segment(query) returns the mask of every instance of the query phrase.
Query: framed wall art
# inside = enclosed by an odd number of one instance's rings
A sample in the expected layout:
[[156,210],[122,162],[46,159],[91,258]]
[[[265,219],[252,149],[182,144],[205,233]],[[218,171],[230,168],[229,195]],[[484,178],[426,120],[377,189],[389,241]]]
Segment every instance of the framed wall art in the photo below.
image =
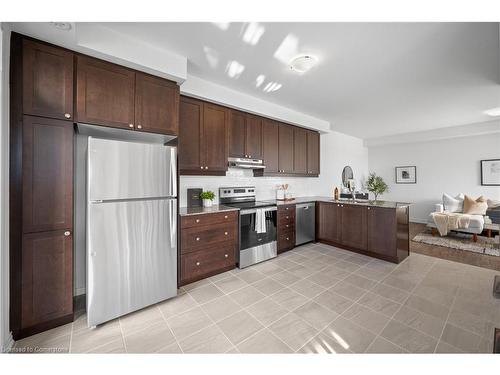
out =
[[402,166],[398,167],[395,167],[395,172],[396,176],[395,180],[397,184],[416,184],[416,166]]
[[490,159],[486,160],[481,160],[481,185],[486,186],[500,186],[500,159]]

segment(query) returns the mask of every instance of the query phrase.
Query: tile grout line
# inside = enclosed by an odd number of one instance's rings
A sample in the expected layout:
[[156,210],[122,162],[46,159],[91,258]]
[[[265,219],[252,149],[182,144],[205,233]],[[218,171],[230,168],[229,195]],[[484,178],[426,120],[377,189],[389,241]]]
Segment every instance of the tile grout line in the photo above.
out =
[[[441,343],[443,334],[445,330],[454,305],[459,292],[460,287],[461,288],[460,286],[456,293],[451,304],[444,324],[437,342],[436,346],[434,350],[434,353],[436,353],[437,348],[440,343]],[[456,349],[460,349],[460,350],[462,349],[458,348]]]
[[[163,319],[169,330],[172,334],[176,343],[181,351],[181,353],[185,353],[184,352],[175,334],[170,326],[168,322],[168,320],[165,316],[163,312],[159,306],[157,305],[156,307],[158,308]],[[157,352],[169,346],[170,345],[166,345],[158,350]],[[189,311],[188,309],[187,311]]]

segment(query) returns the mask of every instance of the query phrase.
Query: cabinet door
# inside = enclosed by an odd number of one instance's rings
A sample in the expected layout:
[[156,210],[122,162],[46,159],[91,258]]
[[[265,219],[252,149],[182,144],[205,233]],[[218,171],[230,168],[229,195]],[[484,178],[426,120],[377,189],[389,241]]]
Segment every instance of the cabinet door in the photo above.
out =
[[339,204],[331,203],[321,203],[321,201],[318,205],[317,216],[317,228],[318,232],[317,235],[319,240],[324,240],[336,243],[341,243],[341,230],[342,226],[341,219],[342,221],[341,209]]
[[69,315],[73,313],[73,273],[72,236],[64,231],[50,231],[23,235],[22,244],[22,290],[21,301],[22,305],[21,316],[21,328],[25,328]]
[[257,116],[247,115],[246,118],[246,153],[247,157],[255,159],[262,159],[262,118]]
[[23,116],[23,154],[22,159],[23,169],[23,233],[72,228],[73,220],[73,124],[65,121],[29,116]]
[[178,135],[178,116],[179,94],[179,87],[176,83],[160,78],[137,72],[136,75],[135,98],[135,127],[137,130],[161,134],[174,135]]
[[319,133],[311,131],[307,131],[307,173],[313,175],[319,175],[320,171],[320,137]]
[[237,111],[231,111],[230,115],[229,136],[229,156],[233,157],[242,158],[246,156],[245,148],[246,140],[246,119],[245,114]]
[[294,147],[294,127],[289,125],[283,124],[279,124],[279,144],[278,148],[279,154],[279,171],[283,173],[293,173]]
[[358,206],[347,204],[341,205],[342,220],[341,218],[342,231],[341,235],[343,245],[362,250],[367,250],[367,207]]
[[203,113],[203,103],[200,101],[184,97],[180,97],[179,122],[178,154],[179,164],[180,171],[194,171],[201,170],[203,165],[201,148]]
[[367,238],[368,250],[378,254],[395,257],[397,254],[396,246],[397,234],[396,236],[397,227],[396,210],[386,208],[368,207],[367,212]]
[[227,171],[227,111],[225,108],[215,105],[204,103],[203,106],[203,129],[202,146],[204,150],[204,166],[206,172],[221,171]]
[[293,149],[294,154],[293,159],[293,172],[299,174],[307,174],[307,130],[299,128],[294,128],[294,145]]
[[99,60],[88,57],[78,56],[77,61],[77,122],[121,128],[134,129],[134,104],[135,72],[129,69]]
[[23,110],[25,114],[35,115],[59,119],[73,120],[73,53],[62,49],[38,43],[28,40],[23,40]]
[[279,124],[273,121],[264,119],[263,122],[263,135],[262,139],[263,149],[263,156],[265,168],[265,173],[277,173],[279,168],[279,154],[278,150],[279,130]]

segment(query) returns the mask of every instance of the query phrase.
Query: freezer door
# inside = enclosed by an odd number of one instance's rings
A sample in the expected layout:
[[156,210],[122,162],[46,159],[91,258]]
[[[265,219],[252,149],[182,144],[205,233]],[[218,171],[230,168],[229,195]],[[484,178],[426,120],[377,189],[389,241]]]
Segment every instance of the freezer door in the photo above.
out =
[[176,231],[177,203],[175,199],[160,199],[119,202],[90,203],[88,207],[87,256],[87,303],[88,325],[91,327],[174,296],[177,292],[177,264]]
[[158,197],[173,197],[177,196],[176,185],[176,148],[155,144],[138,143],[88,137],[88,199],[92,201],[101,200],[111,200]]

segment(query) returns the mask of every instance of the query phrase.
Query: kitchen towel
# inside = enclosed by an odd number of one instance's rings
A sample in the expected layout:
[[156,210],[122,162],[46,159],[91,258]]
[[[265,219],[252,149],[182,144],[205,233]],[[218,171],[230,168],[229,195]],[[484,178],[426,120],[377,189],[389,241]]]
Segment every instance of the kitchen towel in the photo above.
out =
[[266,211],[263,209],[257,209],[256,212],[255,229],[256,233],[265,233],[266,231]]

